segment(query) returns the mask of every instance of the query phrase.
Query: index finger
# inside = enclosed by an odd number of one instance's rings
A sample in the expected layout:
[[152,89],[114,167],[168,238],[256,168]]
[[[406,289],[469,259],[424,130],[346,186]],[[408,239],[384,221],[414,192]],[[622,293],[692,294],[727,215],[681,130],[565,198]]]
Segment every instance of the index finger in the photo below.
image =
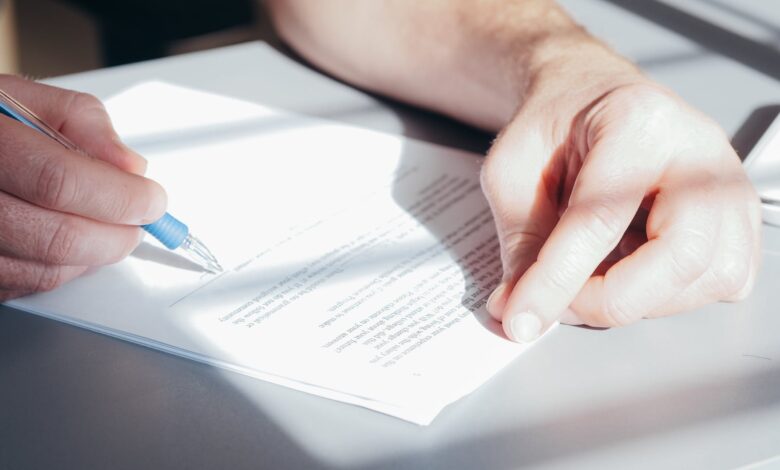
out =
[[106,161],[119,168],[132,173],[143,174],[146,168],[146,159],[124,145],[114,129],[109,116],[101,101],[92,95],[42,84],[11,75],[0,76],[0,87],[32,111],[53,128],[61,132],[86,153],[96,158]]
[[57,211],[71,213],[107,223],[139,225],[156,221],[164,212],[167,199],[162,188],[154,181],[124,171],[101,160],[90,158],[65,148],[23,124],[0,116],[0,140],[4,143],[0,150],[0,189],[36,205]]
[[603,141],[596,144],[588,154],[579,173],[570,197],[568,206],[540,251],[537,259],[519,280],[511,292],[502,318],[506,334],[515,341],[526,342],[532,341],[553,324],[570,304],[598,266],[615,247],[631,222],[658,170],[652,158],[641,158],[621,151],[614,142]]

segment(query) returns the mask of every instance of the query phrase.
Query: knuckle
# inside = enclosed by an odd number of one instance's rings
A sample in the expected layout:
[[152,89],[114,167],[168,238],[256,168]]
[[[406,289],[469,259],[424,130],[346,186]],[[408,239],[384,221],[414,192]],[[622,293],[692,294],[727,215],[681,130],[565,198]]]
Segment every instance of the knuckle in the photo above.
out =
[[35,202],[49,208],[61,208],[66,207],[74,200],[76,191],[76,185],[69,174],[66,165],[61,160],[54,158],[48,158],[42,164],[39,170],[35,181],[36,183],[33,189]]
[[666,92],[654,85],[644,83],[640,84],[634,84],[622,87],[612,93],[614,99],[625,106],[625,115],[624,124],[631,127],[639,125],[641,129],[647,129],[648,124],[656,123],[660,124],[667,121],[668,116],[678,112],[679,106],[675,99]]
[[581,229],[585,235],[591,242],[593,246],[600,246],[606,243],[614,247],[619,241],[623,234],[624,230],[624,222],[610,203],[602,202],[596,202],[582,208],[575,209],[579,214],[579,220]]
[[65,219],[59,223],[44,242],[45,244],[42,251],[44,262],[57,265],[67,264],[68,261],[73,258],[75,253],[78,239],[80,235],[78,229],[70,222]]
[[519,231],[515,231],[501,237],[501,255],[502,263],[505,268],[505,274],[512,277],[523,273],[537,257],[538,252],[544,244],[545,238],[533,232]]
[[71,98],[71,103],[72,111],[77,112],[82,112],[86,110],[105,110],[103,103],[95,96],[91,94],[82,92],[74,92]]
[[752,290],[755,280],[757,268],[751,255],[752,246],[745,246],[742,250],[726,253],[721,260],[719,267],[713,273],[713,282],[711,291],[717,300],[734,301],[742,300],[749,295]]
[[631,308],[619,298],[605,300],[603,306],[601,314],[601,323],[606,326],[613,327],[625,326],[634,322],[633,317],[631,314]]
[[515,231],[506,234],[502,237],[501,241],[504,252],[508,258],[512,259],[526,254],[538,252],[541,247],[545,242],[545,238],[537,233],[530,231]]
[[755,277],[750,275],[743,285],[736,292],[729,296],[727,300],[736,302],[744,300],[752,293],[755,283]]
[[616,125],[639,141],[654,145],[654,155],[671,157],[675,152],[687,149],[698,158],[712,158],[722,155],[724,149],[730,148],[728,137],[718,124],[704,114],[689,107],[668,91],[650,83],[638,83],[620,87],[609,94],[609,101],[621,110],[621,118]]
[[678,281],[687,284],[697,279],[709,268],[711,253],[711,242],[709,238],[703,234],[691,231],[688,231],[686,235],[679,240],[669,244],[670,250],[670,258],[672,270]]
[[715,281],[715,292],[719,299],[723,299],[732,298],[739,293],[748,282],[750,275],[749,263],[745,260],[735,258],[726,266],[718,270],[714,273]]

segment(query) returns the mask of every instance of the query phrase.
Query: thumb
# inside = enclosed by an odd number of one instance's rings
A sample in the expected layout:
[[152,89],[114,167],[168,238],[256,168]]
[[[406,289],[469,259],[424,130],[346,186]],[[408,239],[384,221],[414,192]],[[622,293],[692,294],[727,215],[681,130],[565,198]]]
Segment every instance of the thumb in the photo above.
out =
[[500,245],[503,274],[501,282],[492,293],[487,303],[487,310],[496,320],[501,320],[509,296],[518,280],[535,260],[544,242],[554,226],[557,215],[556,205],[546,180],[550,152],[539,129],[534,126],[527,127],[514,122],[501,133],[488,153],[481,175],[482,188],[493,214]]

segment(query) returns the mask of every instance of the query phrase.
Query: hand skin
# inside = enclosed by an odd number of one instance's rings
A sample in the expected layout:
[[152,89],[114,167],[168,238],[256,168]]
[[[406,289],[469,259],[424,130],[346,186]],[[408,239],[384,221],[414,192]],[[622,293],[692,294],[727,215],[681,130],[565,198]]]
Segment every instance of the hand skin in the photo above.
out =
[[494,215],[501,247],[504,278],[487,303],[489,312],[503,323],[507,337],[520,342],[533,341],[557,321],[602,327],[623,326],[641,319],[677,313],[716,301],[742,299],[751,291],[759,262],[760,211],[758,199],[723,131],[711,120],[647,77],[575,24],[552,0],[451,0],[339,1],[271,0],[267,3],[280,35],[303,56],[325,70],[359,86],[442,113],[487,130],[500,132],[483,165],[482,186]]
[[0,75],[0,88],[13,96],[77,145],[86,155],[71,151],[33,129],[4,116],[0,116],[0,248],[0,301],[35,292],[50,290],[79,275],[90,267],[116,262],[130,253],[140,241],[142,232],[138,225],[152,222],[163,215],[167,202],[165,192],[158,184],[142,176],[146,167],[145,160],[121,143],[100,101],[90,95],[39,84],[14,76]]

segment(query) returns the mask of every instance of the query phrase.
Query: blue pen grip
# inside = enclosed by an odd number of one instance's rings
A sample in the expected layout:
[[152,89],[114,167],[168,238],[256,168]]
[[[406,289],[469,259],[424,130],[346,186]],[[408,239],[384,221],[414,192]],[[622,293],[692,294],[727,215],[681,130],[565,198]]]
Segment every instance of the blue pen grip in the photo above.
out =
[[[4,92],[0,89],[0,115],[4,115],[16,120],[44,134],[60,143],[70,150],[78,151],[78,148],[65,137],[42,121],[37,116]],[[166,212],[159,220],[141,227],[162,243],[167,248],[173,250],[182,245],[189,233],[189,227]]]
[[140,226],[163,244],[167,248],[172,250],[178,248],[185,240],[189,233],[189,227],[168,213],[165,213],[162,218],[150,224]]

